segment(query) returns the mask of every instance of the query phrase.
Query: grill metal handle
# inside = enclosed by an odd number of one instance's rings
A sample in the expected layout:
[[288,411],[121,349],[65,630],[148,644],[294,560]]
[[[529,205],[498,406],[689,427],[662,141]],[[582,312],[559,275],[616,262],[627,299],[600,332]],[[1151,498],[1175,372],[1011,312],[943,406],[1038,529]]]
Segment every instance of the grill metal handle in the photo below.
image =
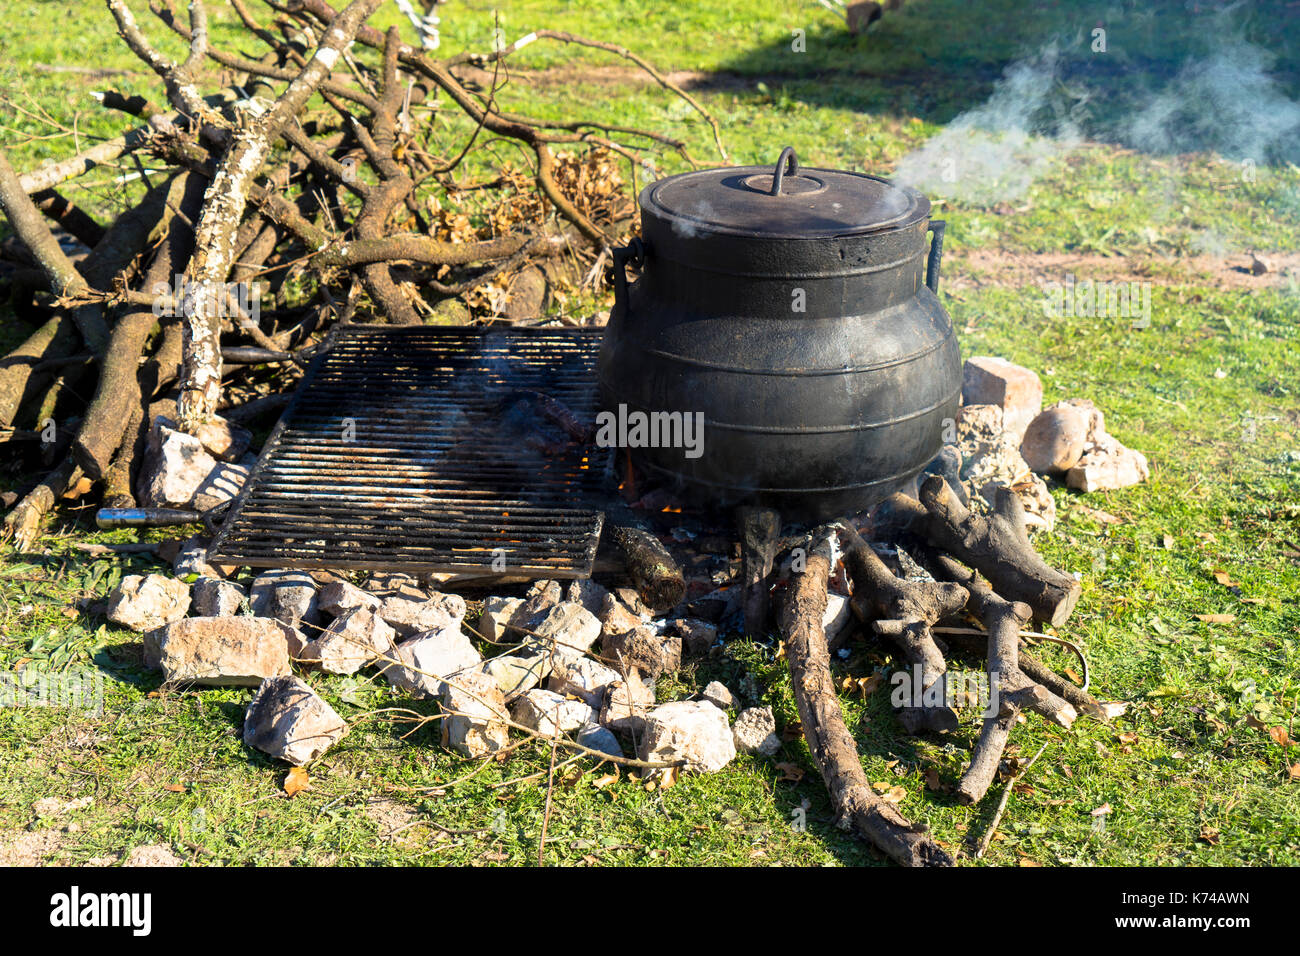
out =
[[645,261],[646,247],[641,237],[633,237],[627,245],[614,248],[611,255],[614,278],[615,308],[622,304],[625,313],[628,302],[628,291],[626,275],[626,266],[630,264],[639,266]]
[[943,251],[943,242],[946,225],[946,220],[932,220],[929,224],[928,232],[933,233],[927,262],[926,277],[925,281],[930,290],[937,295],[939,288],[941,262]]
[[774,196],[780,195],[785,175],[796,176],[800,167],[794,148],[787,146],[782,151],[775,166],[770,194]]

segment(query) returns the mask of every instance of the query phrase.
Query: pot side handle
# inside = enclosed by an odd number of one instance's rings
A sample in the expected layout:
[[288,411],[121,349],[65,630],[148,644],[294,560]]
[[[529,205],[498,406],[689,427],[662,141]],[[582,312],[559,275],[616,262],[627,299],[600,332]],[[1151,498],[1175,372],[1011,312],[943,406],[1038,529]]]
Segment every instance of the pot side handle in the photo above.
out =
[[925,281],[930,290],[937,295],[939,288],[940,274],[944,235],[947,221],[941,220],[931,220],[927,231],[933,233],[928,256]]
[[621,304],[626,314],[628,298],[628,291],[626,275],[626,265],[640,265],[645,261],[646,247],[641,237],[632,237],[627,245],[614,248],[611,254],[614,285],[615,309]]

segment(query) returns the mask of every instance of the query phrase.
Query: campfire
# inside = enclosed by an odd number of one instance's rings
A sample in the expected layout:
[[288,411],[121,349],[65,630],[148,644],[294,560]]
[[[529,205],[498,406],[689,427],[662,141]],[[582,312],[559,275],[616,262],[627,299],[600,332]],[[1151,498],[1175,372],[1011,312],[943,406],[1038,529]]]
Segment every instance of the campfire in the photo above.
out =
[[[949,734],[969,700],[965,681],[950,680],[956,658],[982,661],[983,729],[955,793],[973,804],[986,797],[1016,724],[1027,713],[1068,728],[1080,716],[1108,719],[1108,707],[1034,656],[1030,641],[1062,638],[1083,588],[1038,555],[1029,533],[1052,529],[1056,506],[1044,475],[1075,489],[1120,488],[1149,474],[1142,455],[1107,433],[1101,411],[1085,398],[1043,407],[1035,373],[997,357],[962,358],[939,295],[945,227],[918,192],[860,172],[802,166],[791,146],[772,165],[697,169],[646,184],[640,195],[636,234],[612,156],[627,160],[631,181],[645,168],[647,150],[672,149],[694,167],[682,143],[654,132],[580,120],[544,122],[501,112],[480,85],[520,44],[443,61],[364,24],[379,0],[274,4],[274,31],[234,4],[249,34],[271,49],[261,60],[211,48],[202,3],[191,3],[188,24],[168,5],[154,12],[190,48],[183,63],[170,63],[154,47],[121,0],[107,2],[126,45],[165,82],[166,108],[111,91],[102,105],[139,118],[145,125],[94,153],[21,178],[0,156],[0,200],[30,263],[15,282],[16,305],[48,318],[0,374],[0,421],[18,440],[36,441],[65,379],[98,366],[98,386],[54,441],[39,440],[50,472],[21,497],[5,522],[21,548],[35,540],[42,518],[59,501],[102,491],[102,526],[204,524],[208,533],[173,544],[173,573],[125,577],[109,598],[112,621],[141,633],[143,657],[168,682],[257,688],[245,715],[244,740],[300,768],[347,732],[347,723],[294,670],[387,679],[399,695],[438,702],[444,746],[475,760],[503,757],[523,738],[669,780],[682,772],[715,773],[741,752],[770,757],[782,745],[771,706],[715,683],[695,699],[658,700],[659,680],[683,661],[742,635],[779,646],[790,666],[801,729],[843,825],[903,865],[947,865],[954,859],[867,783],[832,670],[857,640],[888,647],[903,679],[894,683],[897,719],[909,733]],[[106,229],[70,213],[53,187],[93,165],[138,149],[171,169],[133,212]],[[614,289],[613,310],[578,328],[542,322],[536,302],[518,325],[497,320],[537,284],[561,294]],[[536,170],[529,177],[508,166],[484,184],[457,170],[481,131],[524,147]],[[433,109],[459,110],[471,125],[465,144],[433,142]],[[196,75],[210,58],[242,78],[219,96],[200,96]],[[272,273],[273,308],[262,317],[242,291],[257,274]],[[711,126],[723,161],[717,123],[687,93],[633,57]],[[526,35],[630,56],[624,49],[553,31]],[[76,264],[41,215],[91,249]],[[480,324],[424,325],[457,305]],[[478,227],[457,204],[480,190],[499,194],[474,211]],[[283,412],[259,450],[251,426],[268,413]],[[362,66],[347,50],[369,48],[376,63]],[[315,93],[329,118],[304,112]],[[300,278],[311,287],[306,301],[293,297]]]

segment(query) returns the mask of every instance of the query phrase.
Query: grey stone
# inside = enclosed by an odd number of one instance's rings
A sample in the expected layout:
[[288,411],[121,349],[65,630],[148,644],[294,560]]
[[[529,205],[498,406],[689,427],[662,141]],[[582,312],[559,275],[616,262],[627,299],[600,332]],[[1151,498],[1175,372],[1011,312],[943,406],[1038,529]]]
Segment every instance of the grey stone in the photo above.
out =
[[249,603],[254,615],[273,618],[295,628],[302,626],[313,627],[321,623],[318,600],[318,585],[308,572],[295,570],[273,570],[262,573],[252,583],[249,594]]
[[289,675],[291,659],[301,653],[303,640],[296,630],[278,621],[242,615],[230,617],[190,618],[173,622],[145,635],[145,664],[160,668],[167,682],[188,682],[216,686],[255,686],[265,678]]
[[555,659],[547,680],[547,688],[558,693],[581,698],[595,708],[601,706],[607,686],[621,679],[618,672],[599,661],[585,655],[577,658],[562,657]]
[[766,756],[776,753],[780,746],[780,740],[776,733],[776,727],[774,717],[770,707],[751,707],[740,712],[732,729],[734,743],[737,749],[745,753]]
[[190,585],[178,579],[158,574],[151,574],[146,576],[132,575],[125,577],[109,596],[106,614],[110,620],[138,632],[146,632],[185,617],[190,605]]
[[738,702],[734,694],[721,682],[713,681],[706,686],[702,693],[703,699],[724,711],[738,706]]
[[615,757],[624,757],[624,751],[615,734],[606,728],[594,723],[582,725],[575,736],[576,742],[589,749]]
[[408,636],[427,631],[441,630],[453,627],[458,628],[466,613],[465,601],[458,595],[436,592],[427,595],[420,591],[418,594],[399,594],[387,597],[380,604],[377,613],[402,636]]
[[243,738],[245,744],[296,766],[301,766],[318,757],[347,733],[347,725],[340,716],[302,680],[288,675],[268,678],[262,681],[245,714]]
[[480,757],[505,748],[509,742],[508,718],[504,699],[496,683],[489,675],[475,671],[461,675],[455,684],[447,683],[442,686],[441,703],[444,716],[442,720],[442,744],[467,757]]
[[575,579],[569,583],[566,596],[567,600],[582,604],[587,610],[598,617],[604,604],[605,599],[609,592],[604,586],[590,579]]
[[511,641],[508,626],[522,624],[522,609],[525,603],[524,599],[509,597],[490,597],[485,601],[478,627],[479,632],[485,639],[499,643],[507,643]]
[[552,691],[534,688],[518,698],[512,706],[511,712],[516,723],[521,724],[540,735],[548,738],[560,733],[574,731],[587,724],[596,722],[598,714],[586,701],[570,699]]
[[230,616],[240,613],[246,600],[245,590],[236,583],[212,577],[201,577],[192,584],[192,607],[196,615],[202,617],[219,617]]
[[318,606],[323,613],[335,617],[355,608],[362,608],[374,612],[382,602],[380,598],[346,581],[331,581],[321,587],[318,593]]
[[302,655],[303,661],[317,663],[325,672],[337,674],[352,674],[381,657],[392,657],[395,649],[396,633],[388,624],[371,611],[360,606],[347,611],[335,619],[323,633],[307,643]]
[[493,677],[507,702],[531,690],[547,677],[549,666],[542,657],[523,657],[512,655],[505,655],[484,660],[480,667],[481,671]]
[[651,761],[685,761],[685,769],[704,772],[716,772],[726,766],[737,754],[726,713],[706,701],[675,701],[660,705],[647,713],[639,753],[641,759]]
[[601,630],[600,621],[577,602],[563,602],[552,607],[534,617],[526,626],[531,633],[525,635],[519,652],[521,656],[544,656],[553,663],[556,658],[573,658],[587,653],[600,635]]
[[441,697],[447,680],[458,681],[472,671],[480,672],[481,656],[457,626],[434,631],[422,632],[399,644],[393,655],[401,664],[387,664],[383,671],[385,677],[394,685],[418,697],[431,699]]

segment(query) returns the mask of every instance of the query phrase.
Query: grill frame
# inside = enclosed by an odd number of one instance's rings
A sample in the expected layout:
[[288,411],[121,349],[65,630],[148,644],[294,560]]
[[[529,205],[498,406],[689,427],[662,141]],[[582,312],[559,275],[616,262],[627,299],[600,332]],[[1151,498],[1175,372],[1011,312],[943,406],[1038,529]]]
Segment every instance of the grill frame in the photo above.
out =
[[[530,388],[561,401],[580,416],[592,420],[598,408],[595,367],[603,329],[343,325],[332,330],[273,429],[243,488],[231,503],[208,551],[209,563],[297,569],[375,570],[454,574],[506,579],[518,577],[565,579],[590,577],[602,528],[612,465],[612,450],[578,445],[556,455],[529,449],[524,432],[489,435],[487,426],[502,426],[501,398]],[[353,419],[355,441],[344,441],[342,424]]]

